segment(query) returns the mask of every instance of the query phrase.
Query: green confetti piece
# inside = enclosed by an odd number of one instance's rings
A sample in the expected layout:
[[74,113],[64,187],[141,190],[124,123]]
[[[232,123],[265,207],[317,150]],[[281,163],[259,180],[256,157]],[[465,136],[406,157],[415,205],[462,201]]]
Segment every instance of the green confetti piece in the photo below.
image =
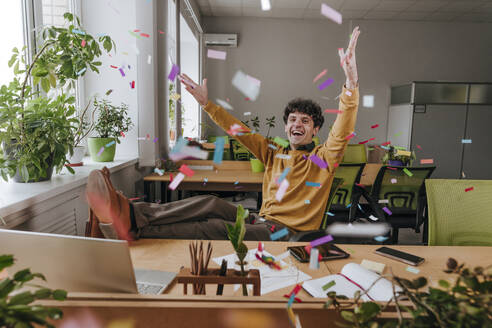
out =
[[284,139],[279,137],[275,137],[273,141],[281,146],[285,148],[289,147],[289,143],[288,141]]
[[356,252],[352,250],[353,249],[347,248],[347,250],[350,254],[354,254]]
[[333,280],[329,282],[323,286],[322,287],[323,291],[325,291],[330,288],[336,284],[334,280]]
[[402,133],[403,132],[399,132],[395,134],[394,137],[397,137],[401,135]]
[[402,150],[406,151],[406,148],[404,147],[398,146],[394,146],[395,149]]
[[402,170],[410,177],[414,176],[412,175],[414,174],[407,169],[405,168]]

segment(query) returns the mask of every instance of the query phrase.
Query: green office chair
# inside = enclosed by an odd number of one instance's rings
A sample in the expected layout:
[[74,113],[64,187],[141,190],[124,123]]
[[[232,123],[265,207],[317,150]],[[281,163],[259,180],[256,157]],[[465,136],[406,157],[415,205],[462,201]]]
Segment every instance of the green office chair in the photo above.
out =
[[[215,142],[217,138],[223,138],[224,140],[224,144],[229,144],[229,136],[211,136],[207,137],[207,143],[213,143]],[[223,160],[230,160],[232,159],[231,154],[231,152],[224,149],[223,158]],[[208,160],[213,160],[214,152],[214,150],[208,150],[209,153]]]
[[312,139],[313,143],[314,141],[315,146],[317,146],[321,143],[320,142],[319,136],[314,136]]
[[251,156],[251,154],[247,148],[240,143],[240,142],[233,138],[231,138],[230,141],[230,147],[233,159],[239,161],[246,161],[250,160]]
[[[397,244],[398,238],[398,232],[400,228],[413,228],[417,233],[420,232],[420,227],[424,221],[424,216],[426,204],[425,186],[424,181],[429,178],[436,167],[394,167],[382,166],[376,178],[369,198],[366,193],[362,195],[368,199],[371,206],[378,218],[386,220],[392,227],[392,242]],[[389,215],[387,212],[382,210],[385,206],[393,214]],[[409,176],[405,171],[409,172],[413,176]],[[388,203],[380,203],[381,199]]]
[[327,213],[330,209],[336,193],[338,189],[343,183],[343,179],[335,177],[333,180],[330,190],[330,193],[327,202],[322,222],[319,230],[304,231],[297,233],[290,237],[289,241],[294,242],[294,241],[298,242],[311,241],[326,235],[325,229],[326,229],[330,217]]
[[[460,180],[430,179],[425,182],[427,192],[428,210],[428,240],[429,246],[492,246],[492,181],[488,180]],[[466,189],[473,187],[473,190],[465,191]]]
[[344,154],[344,156],[342,160],[342,163],[367,163],[367,153],[366,149],[365,144],[348,144]]
[[366,163],[350,164],[343,164],[342,162],[336,170],[335,177],[343,179],[344,184],[338,188],[332,204],[331,205],[331,212],[337,215],[337,219],[341,217],[344,221],[352,221],[355,217],[360,196],[356,184],[360,183],[360,179]]

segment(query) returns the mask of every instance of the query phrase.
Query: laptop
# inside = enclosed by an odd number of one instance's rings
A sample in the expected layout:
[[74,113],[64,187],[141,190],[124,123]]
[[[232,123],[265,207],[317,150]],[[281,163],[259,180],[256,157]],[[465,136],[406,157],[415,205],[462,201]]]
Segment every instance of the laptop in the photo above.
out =
[[16,260],[13,267],[8,268],[10,275],[22,269],[30,268],[32,272],[42,273],[46,278],[48,282],[37,281],[52,289],[63,289],[69,292],[133,293],[150,294],[161,294],[174,279],[177,273],[153,270],[134,269],[131,260],[129,249],[126,241],[83,237],[53,234],[0,229],[0,254],[13,254]]

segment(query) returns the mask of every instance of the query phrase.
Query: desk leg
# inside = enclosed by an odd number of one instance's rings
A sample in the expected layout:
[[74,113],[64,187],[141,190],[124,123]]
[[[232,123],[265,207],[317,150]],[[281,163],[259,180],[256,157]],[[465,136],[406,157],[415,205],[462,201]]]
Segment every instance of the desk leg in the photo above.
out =
[[169,200],[167,190],[167,185],[169,185],[165,182],[160,182],[160,186],[161,202],[163,203],[167,203]]
[[258,192],[257,203],[257,210],[260,210],[262,205],[262,192]]
[[151,202],[150,191],[150,184],[153,182],[149,181],[144,181],[144,201],[149,202]]

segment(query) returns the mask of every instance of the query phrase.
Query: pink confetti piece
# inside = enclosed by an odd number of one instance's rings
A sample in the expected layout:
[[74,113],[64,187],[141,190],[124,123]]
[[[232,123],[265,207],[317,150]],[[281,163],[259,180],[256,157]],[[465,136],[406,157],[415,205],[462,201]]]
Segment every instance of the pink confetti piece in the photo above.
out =
[[383,209],[388,215],[392,215],[392,213],[387,207],[383,207]]
[[466,188],[465,191],[466,192],[474,190],[474,187],[468,187],[470,188]]
[[324,112],[326,113],[341,114],[342,112],[341,110],[335,109],[325,109]]
[[379,124],[374,124],[376,125],[372,125],[371,128],[372,129],[379,127]]
[[169,185],[169,189],[174,190],[178,187],[178,185],[182,182],[185,177],[185,175],[181,172],[177,174]]
[[314,78],[313,83],[315,83],[317,81],[323,76],[327,73],[327,69],[325,69]]
[[118,67],[114,65],[110,65],[110,67],[114,69],[118,69]]
[[224,51],[219,51],[211,49],[208,49],[207,53],[207,57],[209,58],[221,60],[226,60],[226,55],[228,54]]
[[133,82],[130,82],[130,86],[132,90],[133,89],[135,88],[135,81],[131,81]]
[[334,163],[333,167],[334,165],[334,169],[335,168],[339,167],[339,163]]
[[360,144],[364,144],[370,142],[368,141],[372,141],[376,139],[374,138],[374,137],[367,140],[360,142],[358,143]]
[[420,149],[422,149],[420,145],[416,145],[418,149],[422,150]]
[[314,155],[309,156],[309,160],[310,160],[314,163],[319,167],[322,169],[324,169],[328,167],[328,165],[324,160],[320,159],[317,155],[313,154]]
[[321,9],[321,14],[326,17],[338,24],[342,24],[342,15],[338,12],[327,5],[323,3],[322,2]]
[[387,146],[392,143],[389,141],[388,142],[382,143],[381,146]]
[[140,33],[140,36],[148,38],[150,37],[150,35],[146,33]]
[[125,137],[125,134],[122,132],[120,132],[120,135],[123,137]]
[[330,78],[326,80],[318,86],[318,89],[321,91],[330,85],[334,82],[334,79]]
[[344,139],[349,140],[355,136],[357,134],[354,132],[352,133]]
[[392,178],[391,181],[392,185],[393,184],[397,183],[397,179],[396,178]]
[[284,195],[286,191],[289,186],[289,183],[287,179],[283,179],[281,183],[279,188],[276,193],[276,197],[275,195],[277,201],[280,202],[284,196]]
[[97,156],[100,156],[104,150],[105,149],[104,145],[103,148],[102,146],[97,154]]
[[120,74],[121,72],[122,77],[125,77],[125,73],[123,69],[124,68],[119,68]]
[[421,159],[420,162],[422,164],[432,164],[434,163],[433,159]]
[[165,32],[161,30],[158,30],[159,34],[165,34]]
[[84,38],[81,42],[81,46],[84,47],[86,46],[86,41]]
[[179,171],[186,175],[187,176],[191,177],[193,176],[195,172],[191,169],[185,164],[182,164],[180,168],[179,167]]

